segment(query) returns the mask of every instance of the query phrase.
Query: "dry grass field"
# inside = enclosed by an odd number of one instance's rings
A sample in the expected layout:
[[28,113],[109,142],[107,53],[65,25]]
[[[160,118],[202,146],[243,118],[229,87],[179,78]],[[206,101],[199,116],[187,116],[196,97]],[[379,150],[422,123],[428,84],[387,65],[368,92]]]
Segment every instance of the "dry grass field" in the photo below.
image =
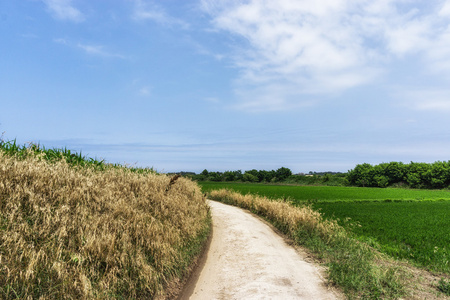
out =
[[107,298],[130,299],[148,299],[168,296],[167,286],[185,275],[194,255],[201,249],[211,227],[209,209],[198,185],[182,177],[171,181],[170,177],[153,173],[140,174],[127,168],[114,166],[98,169],[91,167],[73,167],[65,159],[49,162],[42,158],[47,154],[27,155],[21,158],[0,151],[0,299],[103,299]]

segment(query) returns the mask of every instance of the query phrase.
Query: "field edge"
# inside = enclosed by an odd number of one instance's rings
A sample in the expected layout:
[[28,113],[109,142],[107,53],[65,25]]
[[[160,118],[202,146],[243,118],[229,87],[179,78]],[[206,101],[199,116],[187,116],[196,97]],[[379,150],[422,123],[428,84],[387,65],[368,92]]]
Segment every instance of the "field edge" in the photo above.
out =
[[192,282],[195,282],[195,278],[202,267],[206,258],[209,247],[212,237],[212,220],[210,212],[208,212],[207,222],[204,231],[199,234],[195,240],[194,246],[192,248],[192,253],[188,259],[188,265],[181,276],[173,279],[167,283],[166,287],[164,290],[164,294],[155,299],[160,300],[166,299],[171,300],[180,299],[189,299],[182,296],[189,294],[189,290]]

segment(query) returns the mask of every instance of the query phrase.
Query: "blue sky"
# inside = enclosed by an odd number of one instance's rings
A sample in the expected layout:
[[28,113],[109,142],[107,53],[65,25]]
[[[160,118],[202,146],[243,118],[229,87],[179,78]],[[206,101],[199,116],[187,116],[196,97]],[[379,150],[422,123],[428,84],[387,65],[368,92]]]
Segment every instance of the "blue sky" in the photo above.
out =
[[47,147],[66,147],[111,162],[154,168],[162,172],[187,171],[201,172],[205,168],[211,171],[290,168],[294,172],[323,171],[347,171],[359,163],[404,162],[416,161],[427,162],[450,160],[450,1],[378,0],[324,0],[320,1],[286,0],[221,1],[215,0],[122,0],[20,0],[0,1],[0,132],[4,132],[4,139],[16,139],[21,143],[38,142]]

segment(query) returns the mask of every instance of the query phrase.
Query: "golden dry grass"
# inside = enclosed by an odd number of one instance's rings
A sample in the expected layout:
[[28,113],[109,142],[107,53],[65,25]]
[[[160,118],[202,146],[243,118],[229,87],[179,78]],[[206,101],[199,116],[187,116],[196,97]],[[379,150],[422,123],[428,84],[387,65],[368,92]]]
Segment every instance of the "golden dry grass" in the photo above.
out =
[[171,177],[155,174],[136,174],[125,168],[108,168],[104,171],[97,171],[92,168],[73,168],[63,160],[55,163],[48,163],[36,156],[29,156],[21,161],[0,151],[0,299],[88,299],[97,298],[148,299],[163,295],[166,284],[183,273],[189,264],[189,254],[198,242],[198,237],[208,231],[209,209],[199,187],[191,181],[181,178],[171,183]]
[[293,207],[289,202],[281,201],[275,201],[266,197],[256,196],[249,194],[245,195],[225,189],[213,190],[209,193],[210,198],[220,200],[230,204],[244,208],[255,212],[275,222],[282,231],[292,236],[296,235],[300,226],[305,230],[309,232],[315,232],[325,239],[329,239],[334,236],[340,234],[345,234],[343,228],[338,225],[336,221],[330,220],[325,220],[319,212],[314,210],[308,206]]

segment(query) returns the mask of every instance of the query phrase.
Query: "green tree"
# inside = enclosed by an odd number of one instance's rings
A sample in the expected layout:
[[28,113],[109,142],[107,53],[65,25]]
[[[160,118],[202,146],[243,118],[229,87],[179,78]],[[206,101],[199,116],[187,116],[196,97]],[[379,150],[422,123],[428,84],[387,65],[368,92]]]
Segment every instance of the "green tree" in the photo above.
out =
[[219,172],[209,172],[209,180],[219,182],[217,181],[222,181],[223,179],[223,174]]
[[243,176],[242,180],[248,182],[257,182],[259,181],[258,177],[257,177],[254,175],[250,173],[247,173],[247,172],[243,174]]
[[373,180],[377,187],[385,188],[386,187],[389,185],[389,178],[387,176],[381,175],[378,175],[374,176]]
[[243,175],[241,170],[236,170],[238,171],[234,171],[235,178],[237,178],[234,180],[242,180]]
[[224,172],[223,176],[223,180],[228,181],[235,181],[236,179],[235,173],[232,171],[227,171],[225,172]]
[[267,182],[271,182],[272,180],[276,175],[274,170],[268,171],[264,170],[260,170],[259,173],[258,178],[261,183],[263,181]]
[[[259,182],[263,180],[261,177],[261,174],[259,174],[263,171],[259,171],[255,169],[253,169],[251,170],[245,171],[244,175],[245,174],[249,174],[255,177],[256,177],[257,180],[252,182]],[[249,178],[247,175],[247,179]]]
[[384,174],[389,180],[389,184],[392,184],[401,182],[405,180],[406,169],[405,165],[401,162],[391,162],[388,164],[386,164]]
[[430,167],[426,173],[425,174],[425,179],[428,183],[431,188],[437,189],[441,189],[445,187],[448,187],[449,169],[448,163],[439,161],[437,161],[430,165]]
[[277,181],[283,181],[287,179],[288,177],[292,175],[292,173],[290,169],[283,167],[280,168],[276,170],[276,175]]
[[408,167],[407,170],[406,179],[409,186],[415,188],[424,188],[428,187],[429,183],[425,179],[426,174],[429,168],[429,164],[425,163],[419,163],[411,162]]
[[371,164],[365,163],[363,164],[358,164],[354,169],[349,171],[347,177],[347,178],[351,185],[361,186],[362,187],[367,187],[372,185],[373,179],[374,168]]

